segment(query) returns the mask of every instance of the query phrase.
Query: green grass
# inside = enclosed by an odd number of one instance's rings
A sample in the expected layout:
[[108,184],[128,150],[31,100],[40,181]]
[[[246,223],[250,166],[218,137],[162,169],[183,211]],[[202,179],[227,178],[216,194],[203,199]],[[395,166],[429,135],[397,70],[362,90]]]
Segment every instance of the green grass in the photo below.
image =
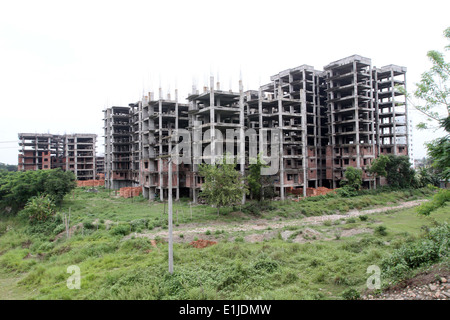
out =
[[[216,245],[202,249],[196,249],[184,243],[174,244],[174,275],[169,275],[167,271],[168,257],[168,245],[160,240],[156,250],[146,238],[133,238],[123,241],[123,235],[129,233],[130,228],[146,228],[143,219],[157,228],[162,219],[163,203],[151,204],[142,199],[123,199],[112,197],[105,189],[96,194],[86,192],[79,187],[74,194],[67,197],[61,208],[61,212],[67,212],[71,207],[71,225],[83,222],[87,228],[68,239],[64,237],[52,242],[57,229],[40,232],[27,226],[17,218],[3,218],[0,239],[0,267],[2,271],[0,278],[0,298],[4,298],[14,289],[20,298],[45,299],[288,299],[341,299],[343,291],[350,288],[360,291],[365,290],[367,266],[379,265],[383,259],[407,241],[418,238],[424,231],[423,226],[431,226],[436,222],[449,221],[450,204],[440,208],[427,217],[417,216],[414,208],[394,212],[373,214],[366,220],[356,219],[350,223],[338,225],[328,223],[314,227],[321,232],[332,234],[336,229],[353,228],[367,228],[375,230],[379,225],[385,226],[387,234],[383,236],[367,233],[325,241],[317,240],[310,243],[294,243],[277,238],[258,243],[244,242],[245,233],[239,232],[229,235],[235,237],[235,241],[219,241]],[[321,207],[327,207],[327,212],[343,209],[343,205],[350,207],[379,205],[420,196],[415,192],[403,191],[392,194],[381,193],[340,200],[332,197],[297,202],[274,203],[275,210],[261,214],[258,218],[272,218],[279,212],[288,219],[303,215],[317,215]],[[173,207],[179,210],[180,229],[186,223],[194,222],[223,221],[238,225],[242,221],[252,217],[222,214],[218,217],[215,209],[207,206],[193,206],[193,219],[191,220],[188,202],[183,199]],[[69,290],[66,285],[68,277],[67,267],[77,265],[81,271],[81,290]],[[110,220],[119,224],[108,231],[103,223],[98,230],[91,225],[96,219],[105,221]],[[298,234],[302,230],[297,225],[283,228]],[[224,231],[208,232],[211,236],[224,234]],[[430,195],[424,192],[421,197]]]

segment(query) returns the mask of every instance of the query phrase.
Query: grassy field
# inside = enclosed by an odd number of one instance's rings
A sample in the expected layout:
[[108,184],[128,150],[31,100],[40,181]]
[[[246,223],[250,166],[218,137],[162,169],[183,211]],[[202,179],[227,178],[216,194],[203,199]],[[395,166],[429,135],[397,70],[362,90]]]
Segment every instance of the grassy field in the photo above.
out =
[[[343,290],[353,288],[361,292],[366,288],[367,266],[381,264],[381,260],[403,244],[416,240],[429,227],[439,222],[449,222],[450,204],[434,211],[431,218],[418,216],[415,208],[370,214],[363,218],[351,218],[305,226],[300,223],[304,217],[341,213],[351,210],[393,205],[402,201],[431,197],[432,192],[426,189],[410,191],[382,192],[350,198],[318,197],[298,202],[271,202],[264,212],[255,211],[256,204],[222,210],[219,217],[215,208],[204,205],[191,206],[185,198],[174,205],[174,212],[178,211],[178,218],[174,215],[175,230],[195,226],[220,224],[224,229],[196,235],[198,239],[215,239],[218,244],[199,250],[182,241],[174,245],[174,275],[167,273],[168,245],[158,236],[155,248],[148,239],[133,236],[138,233],[163,232],[167,226],[164,203],[150,204],[142,198],[128,199],[118,198],[101,188],[97,194],[78,187],[74,193],[67,196],[58,214],[71,212],[71,225],[82,225],[69,240],[64,235],[54,240],[56,235],[64,231],[61,221],[57,219],[45,226],[30,226],[16,217],[2,218],[0,225],[0,299],[15,297],[19,299],[341,299]],[[256,233],[269,231],[279,234],[274,238],[255,243],[245,242],[246,232],[228,232],[225,226],[249,223],[255,219],[269,221],[285,221],[294,223],[275,230],[269,227]],[[70,276],[66,269],[72,265],[79,266],[81,273],[81,289],[68,289],[67,280]],[[294,240],[307,229],[315,230],[320,237],[311,236],[300,243]],[[343,236],[347,230],[360,230],[353,235]],[[283,231],[291,231],[288,237],[282,237]],[[384,285],[390,279],[382,279]]]

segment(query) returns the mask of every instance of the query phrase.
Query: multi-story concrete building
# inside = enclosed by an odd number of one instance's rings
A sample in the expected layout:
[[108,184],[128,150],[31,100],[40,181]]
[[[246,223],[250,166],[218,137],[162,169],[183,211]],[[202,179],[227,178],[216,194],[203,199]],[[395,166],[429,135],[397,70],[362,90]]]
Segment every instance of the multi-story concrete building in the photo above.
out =
[[[271,77],[270,82],[256,90],[244,91],[240,81],[239,92],[220,90],[220,83],[214,83],[214,78],[210,77],[210,86],[199,91],[195,86],[187,98],[188,104],[178,102],[178,93],[174,99],[164,99],[160,88],[159,99],[155,99],[152,93],[128,107],[113,107],[105,110],[105,173],[110,187],[117,188],[123,186],[143,186],[144,197],[165,199],[169,191],[167,181],[169,144],[168,136],[185,128],[189,133],[189,162],[178,165],[172,163],[173,191],[177,199],[180,195],[189,195],[195,202],[204,179],[198,175],[198,165],[203,162],[210,163],[215,161],[226,152],[231,152],[236,157],[238,170],[244,175],[250,158],[262,152],[264,160],[277,162],[277,172],[270,176],[270,183],[283,199],[288,192],[306,195],[306,189],[320,187],[337,188],[344,177],[346,167],[351,166],[363,170],[363,183],[366,188],[376,187],[374,178],[366,171],[379,154],[408,155],[409,134],[406,99],[394,86],[406,86],[406,68],[392,65],[381,68],[372,67],[371,59],[355,55],[325,65],[324,72],[305,65],[283,71]],[[280,155],[274,160],[274,154]]]
[[19,152],[18,171],[37,170],[41,170],[60,168],[66,171],[72,171],[78,180],[93,180],[96,176],[96,134],[81,134],[61,135],[45,134],[19,133]]

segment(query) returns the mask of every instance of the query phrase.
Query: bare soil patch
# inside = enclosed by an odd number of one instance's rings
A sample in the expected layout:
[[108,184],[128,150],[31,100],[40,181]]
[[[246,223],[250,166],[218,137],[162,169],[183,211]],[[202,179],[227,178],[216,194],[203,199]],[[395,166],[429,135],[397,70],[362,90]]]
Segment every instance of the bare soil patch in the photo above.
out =
[[[416,206],[427,200],[415,200],[401,203],[397,205],[366,210],[352,210],[345,214],[338,214],[307,217],[289,220],[282,220],[278,217],[271,220],[261,219],[257,219],[235,223],[229,223],[221,221],[212,221],[207,224],[191,223],[181,225],[173,231],[174,239],[174,243],[188,243],[193,241],[200,235],[205,239],[210,241],[227,238],[231,242],[235,237],[229,237],[229,233],[238,232],[248,232],[252,234],[245,235],[244,241],[249,242],[259,242],[275,238],[278,234],[279,230],[289,226],[303,227],[303,226],[323,224],[324,221],[332,221],[387,211],[404,209]],[[330,238],[311,228],[307,228],[291,241],[296,242],[303,242],[322,239],[329,240]],[[160,238],[164,239],[168,239],[168,230],[155,230],[144,233],[134,233],[125,237],[124,240],[134,237],[142,237],[150,239]],[[347,237],[361,233],[372,232],[372,229],[353,229],[341,231],[341,237]],[[296,231],[281,231],[281,236],[286,240]],[[225,231],[225,235],[218,236],[214,233],[221,230]],[[206,231],[210,231],[211,235],[205,235]],[[242,214],[242,212],[237,212],[234,214]]]

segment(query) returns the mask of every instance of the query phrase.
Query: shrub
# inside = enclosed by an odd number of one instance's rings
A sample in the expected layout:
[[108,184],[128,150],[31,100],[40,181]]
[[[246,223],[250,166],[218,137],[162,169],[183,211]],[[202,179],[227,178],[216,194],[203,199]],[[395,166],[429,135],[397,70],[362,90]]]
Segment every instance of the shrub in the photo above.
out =
[[351,218],[347,219],[346,223],[348,224],[353,223],[357,222],[356,221],[355,218]]
[[267,259],[263,259],[265,260],[260,260],[255,263],[253,267],[257,270],[263,270],[269,273],[271,273],[277,269],[278,269],[279,265],[276,261],[271,260]]
[[386,230],[387,228],[385,226],[381,225],[375,228],[375,233],[381,236],[386,236],[387,234]]
[[89,229],[94,229],[95,227],[95,225],[93,223],[89,222],[84,222],[83,224],[84,228]]
[[55,211],[55,205],[52,199],[47,195],[46,196],[32,197],[27,203],[25,207],[22,211],[22,215],[26,216],[32,222],[45,222],[49,218],[54,215]]
[[450,201],[450,190],[446,189],[440,189],[438,193],[434,195],[433,199],[429,202],[422,203],[418,208],[417,211],[419,214],[428,216],[431,212],[437,209],[442,206],[448,201]]
[[348,300],[356,300],[360,299],[360,294],[356,289],[350,288],[345,290],[344,290],[341,295],[342,295],[343,299]]
[[450,237],[450,226],[446,223],[437,227],[430,229],[429,233],[424,238],[409,242],[393,252],[390,256],[382,260],[381,266],[383,271],[389,276],[396,280],[401,280],[405,278],[411,270],[438,262],[442,259],[449,256],[450,249],[450,245],[448,241]]
[[126,224],[122,224],[111,228],[111,234],[116,235],[126,236],[127,235],[130,233],[130,225]]
[[357,196],[358,194],[358,192],[351,187],[347,186],[345,186],[338,189],[337,190],[337,194],[341,197],[347,198]]
[[338,230],[335,230],[334,235],[335,235],[335,239],[338,240],[341,238],[342,231],[340,229],[336,229]]
[[130,222],[130,226],[131,224],[132,231],[141,231],[141,230],[146,228],[149,224],[148,220],[146,219],[138,219]]
[[368,220],[368,216],[366,215],[360,215],[359,218],[361,221],[367,221]]

